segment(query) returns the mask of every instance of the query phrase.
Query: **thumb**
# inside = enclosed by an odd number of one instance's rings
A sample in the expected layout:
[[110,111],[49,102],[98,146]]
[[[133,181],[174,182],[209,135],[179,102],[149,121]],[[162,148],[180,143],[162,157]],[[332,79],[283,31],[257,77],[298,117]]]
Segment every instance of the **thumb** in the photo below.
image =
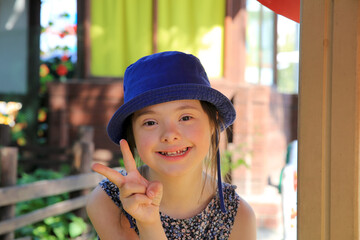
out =
[[151,199],[152,199],[152,204],[158,206],[160,206],[161,198],[162,200],[163,190],[163,186],[161,182],[153,181],[155,182],[150,182],[148,186],[146,191],[146,195]]

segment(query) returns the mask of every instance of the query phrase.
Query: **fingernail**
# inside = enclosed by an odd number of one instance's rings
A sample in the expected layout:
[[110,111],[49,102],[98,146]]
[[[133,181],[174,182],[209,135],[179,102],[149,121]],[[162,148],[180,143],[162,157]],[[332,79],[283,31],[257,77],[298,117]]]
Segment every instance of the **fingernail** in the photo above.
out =
[[150,198],[154,197],[154,194],[151,190],[150,192],[149,190],[148,195]]

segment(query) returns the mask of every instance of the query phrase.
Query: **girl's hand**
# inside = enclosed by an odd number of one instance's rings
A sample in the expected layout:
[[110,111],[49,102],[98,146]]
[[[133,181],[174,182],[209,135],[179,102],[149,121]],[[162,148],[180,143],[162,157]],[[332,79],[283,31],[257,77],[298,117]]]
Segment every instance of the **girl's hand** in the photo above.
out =
[[96,163],[92,166],[92,169],[106,177],[118,187],[123,209],[136,219],[138,224],[149,225],[160,221],[159,208],[162,196],[163,188],[161,182],[150,182],[143,178],[137,169],[135,161],[129,148],[129,146],[125,139],[120,141],[120,146],[124,159],[125,168],[127,172],[127,176],[124,176],[117,171],[100,164]]

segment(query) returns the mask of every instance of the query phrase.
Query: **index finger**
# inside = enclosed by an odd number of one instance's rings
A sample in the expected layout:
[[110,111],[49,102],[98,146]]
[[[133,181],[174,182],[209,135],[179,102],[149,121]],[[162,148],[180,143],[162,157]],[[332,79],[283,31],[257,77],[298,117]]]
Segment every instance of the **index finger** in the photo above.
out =
[[135,160],[131,152],[128,144],[126,140],[122,139],[121,141],[120,139],[120,146],[122,154],[123,155],[125,168],[128,173],[138,171],[137,169]]
[[122,174],[115,170],[98,163],[95,163],[92,167],[93,170],[98,173],[106,177],[118,187],[121,188],[122,186],[125,182],[126,181],[124,176]]

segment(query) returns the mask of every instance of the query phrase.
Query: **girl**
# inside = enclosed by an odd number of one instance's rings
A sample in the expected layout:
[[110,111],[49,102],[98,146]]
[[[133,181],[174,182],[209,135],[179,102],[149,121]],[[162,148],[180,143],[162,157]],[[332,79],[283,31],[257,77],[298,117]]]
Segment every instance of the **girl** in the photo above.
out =
[[[126,172],[118,172],[99,164],[93,164],[93,170],[107,177],[91,194],[87,206],[88,214],[101,240],[126,239],[233,239],[254,240],[256,236],[255,216],[250,206],[236,194],[234,186],[221,182],[220,167],[220,157],[218,147],[220,131],[231,125],[235,118],[235,111],[230,101],[222,94],[211,87],[203,66],[195,56],[179,52],[163,52],[141,58],[126,69],[124,77],[124,103],[115,113],[108,124],[107,131],[109,136],[114,143],[119,144],[123,155]],[[145,165],[137,169],[133,155],[136,151]],[[210,165],[213,169],[208,171]]]

